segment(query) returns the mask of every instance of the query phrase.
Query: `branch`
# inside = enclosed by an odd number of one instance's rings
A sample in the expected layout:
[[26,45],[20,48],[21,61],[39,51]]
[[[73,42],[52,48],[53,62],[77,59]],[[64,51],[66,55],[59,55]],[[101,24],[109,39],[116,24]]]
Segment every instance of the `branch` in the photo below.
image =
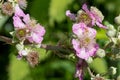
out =
[[48,50],[52,50],[62,52],[67,53],[71,53],[72,50],[64,48],[60,46],[55,46],[51,45],[41,44],[41,48]]
[[93,74],[89,67],[87,67],[88,72],[90,75],[90,76],[94,78],[96,76],[94,75]]
[[4,36],[0,36],[0,41],[6,42],[8,44],[12,45],[12,39]]
[[[61,46],[57,46],[51,45],[41,44],[41,48],[48,50],[58,51],[62,53],[69,53],[73,52],[73,50],[68,48],[65,48]],[[12,39],[4,36],[0,36],[0,41],[6,42],[8,44],[12,45]]]

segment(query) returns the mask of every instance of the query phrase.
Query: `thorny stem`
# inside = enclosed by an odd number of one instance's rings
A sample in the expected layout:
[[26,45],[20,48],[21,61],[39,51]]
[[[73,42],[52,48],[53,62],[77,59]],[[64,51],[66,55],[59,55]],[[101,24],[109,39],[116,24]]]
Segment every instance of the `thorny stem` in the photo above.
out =
[[51,45],[41,44],[41,48],[43,48],[47,50],[52,50],[62,52],[67,53],[71,53],[71,51],[67,49],[65,49],[59,46],[55,46]]
[[[48,50],[49,50],[55,51],[55,54],[60,57],[63,58],[65,58],[70,59],[69,55],[62,54],[65,53],[69,53],[73,52],[73,50],[59,46],[54,45],[56,46],[52,45],[41,44],[41,48]],[[0,36],[0,41],[6,42],[8,44],[12,45],[12,39],[4,36]]]

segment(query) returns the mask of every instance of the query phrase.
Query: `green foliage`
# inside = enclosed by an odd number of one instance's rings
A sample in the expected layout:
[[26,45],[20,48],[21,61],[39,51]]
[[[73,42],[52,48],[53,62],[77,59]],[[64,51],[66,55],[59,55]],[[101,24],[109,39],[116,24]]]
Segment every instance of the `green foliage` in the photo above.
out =
[[54,24],[54,21],[57,21],[59,23],[61,22],[65,19],[66,15],[65,17],[65,12],[68,6],[69,5],[74,1],[72,0],[51,0],[49,11],[50,20],[50,24]]
[[108,69],[107,64],[105,60],[106,59],[100,58],[96,58],[90,65],[94,70],[95,71],[97,72],[95,73],[102,73],[102,74],[107,72]]
[[4,25],[8,18],[8,16],[3,16],[5,15],[0,14],[0,32],[3,27],[3,25]]
[[8,80],[22,80],[29,72],[29,68],[26,62],[24,61],[17,60],[15,55],[11,54],[10,57],[11,60],[10,61],[9,71],[9,75],[10,79]]
[[48,15],[49,11],[48,12],[49,8],[49,5],[51,0],[33,0],[34,1],[30,2],[31,4],[29,6],[30,11],[29,9],[31,16],[32,16],[42,24],[44,24],[44,25],[48,23],[48,19],[49,19]]

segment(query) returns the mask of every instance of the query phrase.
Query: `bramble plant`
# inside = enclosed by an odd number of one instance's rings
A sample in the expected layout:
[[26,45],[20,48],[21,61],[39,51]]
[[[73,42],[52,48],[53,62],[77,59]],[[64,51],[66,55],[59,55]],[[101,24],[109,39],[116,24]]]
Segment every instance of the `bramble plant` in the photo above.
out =
[[[17,59],[19,60],[24,59],[28,62],[31,67],[36,67],[39,62],[39,54],[36,48],[42,48],[47,51],[49,50],[58,52],[55,54],[63,58],[72,59],[76,64],[76,68],[75,77],[77,77],[80,79],[78,80],[83,80],[84,78],[85,71],[86,69],[91,77],[91,80],[119,80],[116,75],[117,71],[117,68],[112,66],[108,69],[108,72],[104,73],[93,73],[90,67],[90,65],[93,61],[94,59],[99,58],[105,58],[103,57],[109,58],[109,59],[118,61],[120,58],[120,15],[115,18],[116,25],[118,25],[118,27],[116,28],[111,24],[107,22],[104,25],[102,22],[104,19],[104,17],[101,11],[95,7],[93,6],[92,6],[89,8],[86,3],[83,4],[81,9],[75,14],[76,13],[71,13],[70,9],[66,11],[66,16],[73,22],[72,29],[72,34],[70,39],[69,46],[64,44],[64,45],[61,44],[57,45],[53,45],[43,44],[42,42],[44,38],[45,33],[47,33],[44,27],[40,24],[28,14],[25,14],[23,10],[27,8],[27,1],[25,0],[9,0],[5,1],[1,0],[1,19],[3,18],[2,15],[8,16],[12,16],[13,19],[14,31],[10,32],[10,33],[12,36],[12,38],[9,38],[1,35],[0,38],[0,40],[9,44],[13,46],[17,49]],[[97,31],[97,27],[105,30],[106,32],[107,33],[103,35],[107,35],[108,39],[108,40],[104,47],[100,47],[96,40]],[[108,79],[110,78],[105,76],[107,75],[114,76],[116,77],[111,77],[111,79]],[[73,53],[71,54],[62,54],[64,53]]]

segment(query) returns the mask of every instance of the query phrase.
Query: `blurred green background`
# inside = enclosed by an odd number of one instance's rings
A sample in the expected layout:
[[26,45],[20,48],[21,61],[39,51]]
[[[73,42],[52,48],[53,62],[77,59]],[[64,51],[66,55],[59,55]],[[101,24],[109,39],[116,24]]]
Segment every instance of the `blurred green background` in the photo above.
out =
[[[36,19],[39,23],[45,27],[46,31],[46,35],[45,35],[43,43],[56,45],[59,41],[67,41],[66,37],[70,37],[72,25],[72,23],[65,15],[65,11],[68,9],[75,13],[80,9],[81,9],[81,5],[85,2],[91,6],[95,6],[100,9],[105,17],[105,20],[103,21],[107,21],[115,25],[114,18],[120,14],[120,0],[74,0],[28,0],[28,6],[26,10],[25,9],[25,13],[29,13],[31,16],[32,17]],[[66,59],[60,58],[54,54],[55,53],[49,51],[47,54],[44,49],[40,49],[38,50],[40,54],[40,62],[38,66],[34,68],[29,67],[28,63],[27,63],[23,60],[20,61],[16,59],[16,56],[14,55],[16,52],[14,47],[6,44],[4,42],[0,42],[0,80],[79,80],[74,78],[75,68],[75,66],[76,64]],[[95,59],[93,63],[92,62],[91,67],[95,72],[102,73],[106,72],[109,66],[111,66],[120,67],[120,60],[119,63],[113,62],[112,63],[112,65],[106,58],[102,59]],[[13,27],[12,21],[12,17],[5,17],[2,19],[0,19],[0,35],[2,35],[10,37],[9,32],[14,30]],[[100,29],[98,29],[97,39],[99,39],[98,42],[100,43],[100,47],[103,47],[104,44],[107,39],[107,38],[105,35],[105,31]],[[84,80],[90,80],[90,76],[86,73]],[[118,68],[117,71],[118,71],[117,75],[120,75],[120,68]],[[113,64],[113,63],[117,63],[115,64]]]

